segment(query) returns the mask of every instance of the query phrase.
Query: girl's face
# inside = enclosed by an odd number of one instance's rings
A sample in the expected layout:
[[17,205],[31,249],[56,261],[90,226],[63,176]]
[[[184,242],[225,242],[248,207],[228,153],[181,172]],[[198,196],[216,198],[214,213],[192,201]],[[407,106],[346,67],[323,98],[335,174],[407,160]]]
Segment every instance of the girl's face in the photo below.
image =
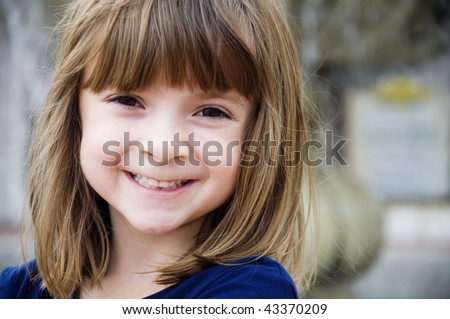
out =
[[130,226],[142,233],[157,235],[166,234],[184,229],[198,230],[204,217],[227,200],[235,188],[240,158],[240,144],[253,117],[255,106],[252,101],[233,90],[225,92],[205,92],[199,89],[190,90],[186,87],[178,89],[161,85],[125,93],[110,88],[97,94],[87,89],[81,90],[79,103],[82,126],[81,165],[86,178],[95,191],[109,203],[113,227]]

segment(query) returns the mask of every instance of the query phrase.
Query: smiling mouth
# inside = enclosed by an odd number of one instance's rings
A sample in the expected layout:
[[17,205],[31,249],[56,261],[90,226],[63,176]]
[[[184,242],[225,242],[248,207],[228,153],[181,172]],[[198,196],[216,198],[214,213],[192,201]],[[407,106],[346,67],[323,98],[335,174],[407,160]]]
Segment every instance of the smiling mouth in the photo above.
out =
[[178,180],[162,181],[150,178],[142,175],[130,173],[133,179],[142,186],[148,189],[159,190],[170,191],[184,186],[190,182],[190,180]]

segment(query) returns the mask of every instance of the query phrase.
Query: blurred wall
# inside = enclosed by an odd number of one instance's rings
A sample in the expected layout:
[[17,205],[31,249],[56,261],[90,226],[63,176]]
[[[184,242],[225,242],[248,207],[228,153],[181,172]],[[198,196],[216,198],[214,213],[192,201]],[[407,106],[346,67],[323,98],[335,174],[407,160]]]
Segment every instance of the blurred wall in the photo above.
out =
[[0,140],[0,209],[0,269],[3,265],[20,262],[18,247],[17,224],[21,220],[24,188],[24,180],[26,172],[26,156],[29,143],[30,128],[32,124],[30,118],[42,105],[51,70],[48,50],[52,50],[48,37],[50,29],[54,23],[54,6],[57,1],[30,0],[1,0],[0,5]]
[[310,297],[397,298],[450,298],[450,83],[450,1],[400,1],[394,2],[345,0],[290,0],[289,9],[293,28],[296,32],[305,74],[305,86],[308,91],[307,105],[323,117],[319,125],[324,129],[332,127],[335,137],[348,141],[342,149],[348,167],[335,162],[333,167],[322,168],[320,181],[317,186],[321,209],[320,281]]

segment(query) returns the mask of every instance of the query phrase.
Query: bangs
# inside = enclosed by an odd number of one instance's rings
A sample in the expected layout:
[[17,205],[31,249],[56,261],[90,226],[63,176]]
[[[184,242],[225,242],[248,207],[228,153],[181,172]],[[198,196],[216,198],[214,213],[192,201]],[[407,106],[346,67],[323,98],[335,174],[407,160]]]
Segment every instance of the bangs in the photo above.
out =
[[[91,75],[85,84],[96,93],[110,86],[123,91],[130,91],[144,88],[155,83],[165,83],[172,87],[180,87],[186,85],[192,89],[197,86],[205,91],[212,90],[226,91],[232,88],[247,97],[257,94],[257,90],[260,86],[259,74],[256,55],[249,31],[252,29],[244,6],[235,1],[198,0],[198,1],[163,0],[143,1],[137,0],[125,2],[119,1],[110,9],[103,33],[96,49],[95,64]],[[238,22],[236,16],[241,17]],[[241,14],[236,14],[237,9]]]

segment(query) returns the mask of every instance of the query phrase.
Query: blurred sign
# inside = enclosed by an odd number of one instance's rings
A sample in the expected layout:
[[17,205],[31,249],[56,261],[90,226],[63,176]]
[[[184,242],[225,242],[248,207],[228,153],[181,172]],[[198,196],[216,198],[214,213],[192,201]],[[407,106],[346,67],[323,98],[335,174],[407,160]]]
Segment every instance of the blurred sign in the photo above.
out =
[[447,197],[450,193],[450,141],[449,118],[450,100],[448,92],[436,91],[422,84],[412,76],[385,77],[376,86],[349,90],[347,103],[348,111],[349,161],[350,166],[357,178],[377,196],[386,199],[435,199]]

